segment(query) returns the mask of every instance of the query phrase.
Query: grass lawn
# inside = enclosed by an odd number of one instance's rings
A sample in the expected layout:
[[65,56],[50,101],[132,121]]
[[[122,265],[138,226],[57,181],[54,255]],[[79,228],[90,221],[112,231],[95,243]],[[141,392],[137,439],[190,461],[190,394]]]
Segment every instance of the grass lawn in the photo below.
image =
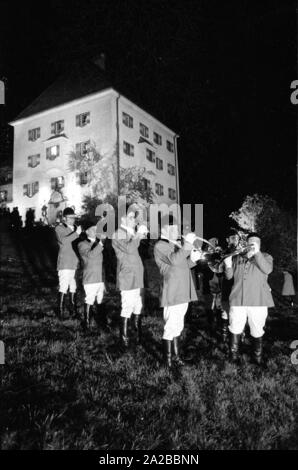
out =
[[[111,285],[105,300],[110,312],[110,331],[83,331],[78,320],[68,318],[60,322],[55,315],[57,284],[55,265],[55,248],[50,239],[40,233],[31,234],[23,230],[19,237],[8,233],[2,220],[1,233],[0,308],[1,338],[5,343],[5,365],[0,365],[0,449],[89,449],[98,450],[119,449],[142,450],[257,449],[298,449],[298,366],[291,363],[290,342],[298,338],[298,311],[287,308],[276,298],[276,309],[271,309],[265,337],[265,357],[267,365],[264,369],[254,366],[245,354],[242,365],[236,366],[228,361],[226,348],[208,328],[203,299],[192,306],[187,315],[182,352],[188,364],[183,368],[167,371],[162,365],[161,339],[163,327],[161,312],[157,307],[156,286],[159,282],[152,275],[147,304],[143,322],[143,343],[137,346],[133,340],[127,353],[120,350],[118,337],[119,297]],[[146,265],[154,273],[154,268],[149,259]]]

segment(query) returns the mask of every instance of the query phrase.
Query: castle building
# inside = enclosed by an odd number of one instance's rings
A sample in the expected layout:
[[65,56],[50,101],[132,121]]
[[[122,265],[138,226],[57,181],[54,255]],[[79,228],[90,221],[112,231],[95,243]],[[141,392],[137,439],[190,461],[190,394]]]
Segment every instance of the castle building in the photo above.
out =
[[110,192],[120,194],[121,178],[129,168],[144,169],[142,180],[145,186],[151,189],[154,196],[154,202],[168,204],[179,203],[177,136],[172,130],[120,93],[107,81],[103,72],[96,64],[87,62],[59,78],[46,90],[11,123],[14,129],[13,174],[13,198],[12,207],[17,206],[24,221],[28,209],[34,209],[36,221],[42,218],[45,208],[50,223],[54,222],[65,206],[74,206],[76,212],[80,213],[84,196],[97,194],[103,197]]

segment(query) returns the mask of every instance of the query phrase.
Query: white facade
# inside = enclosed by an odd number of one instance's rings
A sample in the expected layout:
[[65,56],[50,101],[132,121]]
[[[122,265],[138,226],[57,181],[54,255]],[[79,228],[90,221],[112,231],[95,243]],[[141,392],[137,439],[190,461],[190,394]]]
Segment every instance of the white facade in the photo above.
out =
[[[77,172],[69,170],[70,152],[75,152],[79,143],[88,141],[113,164],[116,172],[121,167],[145,167],[149,172],[146,176],[154,192],[162,192],[160,186],[156,187],[156,183],[163,186],[163,195],[156,195],[156,201],[171,204],[179,201],[177,154],[175,133],[130,101],[117,93],[114,89],[111,88],[10,123],[14,126],[13,194],[13,200],[11,207],[17,206],[24,221],[26,212],[30,208],[35,209],[36,221],[42,217],[42,207],[46,206],[55,213],[67,206],[74,206],[77,212],[81,212],[82,196],[91,192],[87,184],[80,184]],[[63,187],[59,186],[64,201],[59,202],[59,197],[53,196],[54,190],[51,184],[54,178],[59,178],[59,182],[63,181]],[[146,142],[138,143],[140,138],[140,122],[147,127],[149,133],[147,139],[153,146]],[[83,113],[90,113],[88,123],[80,128],[76,117]],[[62,120],[64,124],[64,130],[51,134],[53,123]],[[123,112],[133,118],[133,128],[127,127],[123,122]],[[29,140],[29,130],[39,129],[36,140]],[[154,143],[153,132],[159,133],[162,140],[161,145]],[[133,146],[134,156],[126,155],[127,143]],[[156,154],[148,153],[155,158],[153,163],[146,158],[147,148]],[[156,157],[163,161],[163,169],[156,168]],[[175,168],[175,174],[168,174],[168,163]],[[55,150],[46,150],[59,145],[59,155],[55,157]],[[118,175],[115,173],[115,184],[113,190],[117,192]],[[168,151],[167,140],[171,144]],[[56,204],[49,204],[50,200]]]

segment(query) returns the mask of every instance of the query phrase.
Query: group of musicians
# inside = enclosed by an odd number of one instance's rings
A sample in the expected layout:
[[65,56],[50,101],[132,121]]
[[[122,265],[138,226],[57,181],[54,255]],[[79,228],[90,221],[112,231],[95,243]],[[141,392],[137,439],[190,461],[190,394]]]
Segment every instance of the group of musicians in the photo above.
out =
[[[228,249],[225,256],[211,260],[207,254],[208,264],[214,275],[222,275],[219,300],[214,297],[215,307],[220,309],[223,329],[226,334],[229,330],[230,357],[233,362],[238,363],[241,337],[247,321],[252,339],[252,359],[257,364],[262,364],[262,340],[269,307],[274,305],[267,279],[273,268],[273,259],[269,254],[261,252],[261,240],[258,234],[252,233],[247,236],[247,246],[245,250],[237,250],[239,237],[235,232],[227,235]],[[154,258],[163,279],[161,289],[161,306],[163,310],[164,327],[163,336],[165,363],[170,369],[174,364],[181,366],[184,364],[179,353],[179,339],[184,327],[184,319],[189,303],[198,299],[191,270],[207,256],[195,243],[198,237],[192,232],[187,233],[180,243],[178,222],[171,215],[161,219],[161,236],[154,246]],[[59,248],[57,265],[59,282],[59,315],[63,318],[65,307],[65,299],[69,290],[71,310],[76,314],[76,272],[79,262],[77,250],[81,258],[83,266],[83,284],[85,295],[83,327],[89,328],[94,307],[101,312],[104,293],[103,266],[104,234],[98,234],[95,225],[85,230],[85,239],[79,240],[82,228],[75,225],[76,216],[72,208],[66,208],[63,213],[63,222],[55,227]],[[121,339],[124,349],[129,346],[128,322],[132,321],[139,342],[141,338],[141,317],[143,308],[144,266],[139,252],[140,242],[147,237],[148,231],[146,226],[137,222],[136,211],[130,210],[121,220],[121,224],[112,237],[112,245],[117,258],[117,285],[121,293]],[[74,241],[79,242],[75,251]],[[213,252],[218,251],[214,242]],[[230,291],[229,300],[224,296]]]

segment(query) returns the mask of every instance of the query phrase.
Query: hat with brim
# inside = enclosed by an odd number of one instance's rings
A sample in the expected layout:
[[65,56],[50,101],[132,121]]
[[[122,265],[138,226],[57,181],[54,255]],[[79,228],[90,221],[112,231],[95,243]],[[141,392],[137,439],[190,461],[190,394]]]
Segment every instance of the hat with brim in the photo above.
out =
[[76,217],[76,215],[74,209],[70,208],[72,207],[68,207],[64,209],[63,212],[63,216],[65,217],[69,216],[73,216]]
[[96,237],[96,232],[97,228],[96,226],[93,226],[89,227],[86,231],[87,236],[90,238],[95,239]]

